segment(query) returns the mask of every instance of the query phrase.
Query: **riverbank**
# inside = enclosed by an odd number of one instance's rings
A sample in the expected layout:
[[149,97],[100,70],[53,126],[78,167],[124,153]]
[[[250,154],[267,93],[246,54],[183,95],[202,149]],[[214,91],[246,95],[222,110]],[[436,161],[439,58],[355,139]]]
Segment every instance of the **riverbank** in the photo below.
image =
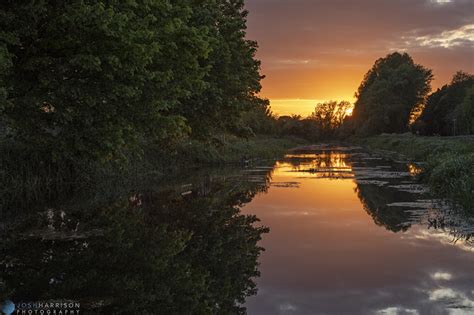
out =
[[444,137],[429,137],[417,136],[410,134],[385,134],[377,136],[355,139],[354,142],[371,150],[382,150],[389,154],[393,152],[406,158],[406,159],[423,163],[421,179],[430,185],[431,189],[436,196],[449,198],[470,212],[474,212],[474,136]]
[[137,186],[151,178],[157,180],[167,174],[211,166],[250,164],[258,160],[271,160],[281,158],[289,148],[307,143],[306,141],[296,137],[285,137],[279,138],[268,136],[258,136],[246,138],[241,138],[229,135],[219,135],[205,141],[191,140],[184,141],[171,147],[147,146],[142,156],[138,157],[131,154],[125,163],[111,163],[87,162],[82,160],[51,162],[51,158],[47,152],[31,154],[21,148],[13,146],[0,146],[0,151],[4,153],[0,157],[0,197],[2,201],[0,207],[25,200],[38,202],[57,199],[58,196],[67,195],[86,189],[93,190],[103,186],[124,188]]
[[[258,136],[247,138],[242,138],[229,135],[220,135],[206,141],[192,140],[184,142],[173,148],[166,150],[162,150],[159,154],[156,149],[151,149],[147,154],[145,160],[151,162],[158,162],[158,167],[163,169],[178,167],[198,167],[201,165],[213,165],[236,164],[242,163],[246,161],[258,160],[275,159],[282,157],[288,149],[307,143],[307,141],[296,137],[286,137]],[[162,159],[159,161],[155,160],[159,155]]]

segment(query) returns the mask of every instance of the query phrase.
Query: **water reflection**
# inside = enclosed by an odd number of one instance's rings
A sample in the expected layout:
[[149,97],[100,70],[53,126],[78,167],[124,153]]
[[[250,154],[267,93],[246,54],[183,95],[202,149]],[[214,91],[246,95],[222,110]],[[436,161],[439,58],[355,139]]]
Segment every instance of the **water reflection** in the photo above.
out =
[[135,180],[133,187],[111,183],[90,192],[43,203],[28,202],[29,208],[9,202],[2,210],[0,299],[10,298],[16,301],[63,299],[80,300],[84,313],[123,314],[240,314],[247,306],[249,314],[474,314],[474,275],[473,218],[430,196],[426,187],[417,182],[418,166],[404,162],[394,163],[355,147],[313,146],[294,151],[273,165],[254,165],[243,169],[229,168],[202,169],[167,178]]
[[291,165],[291,171],[311,174],[313,178],[328,178],[332,179],[347,178],[353,178],[352,168],[349,162],[349,157],[347,154],[338,152],[329,151],[327,152],[323,152],[319,154],[310,154],[306,153],[298,154],[289,154],[285,156],[285,162],[277,164],[276,168],[286,167],[288,164]]
[[421,174],[422,170],[422,168],[418,165],[413,163],[409,163],[408,166],[408,170],[411,176],[417,176]]
[[372,217],[375,224],[385,227],[386,229],[394,232],[405,231],[411,226],[411,213],[404,210],[396,209],[387,205],[397,201],[401,197],[400,195],[410,196],[410,193],[405,193],[395,190],[389,190],[376,184],[362,185],[358,184],[356,188],[357,195],[362,203],[364,210]]
[[124,195],[114,196],[85,196],[51,207],[43,204],[36,209],[16,209],[15,213],[4,211],[1,248],[3,254],[0,264],[1,300],[9,298],[16,302],[63,299],[80,301],[83,313],[117,314],[237,314],[245,312],[242,305],[246,297],[257,292],[254,280],[259,275],[257,259],[263,249],[256,244],[268,229],[259,225],[255,215],[241,215],[239,207],[250,201],[256,194],[267,190],[270,178],[269,169],[251,177],[237,170],[216,174],[200,176],[199,180],[188,175],[185,182],[173,178],[168,182],[136,189]]
[[261,244],[267,249],[261,258],[262,277],[258,280],[259,294],[248,299],[249,314],[474,314],[474,254],[472,243],[474,224],[471,218],[429,195],[427,188],[416,181],[418,173],[416,166],[405,163],[393,163],[380,156],[370,155],[357,148],[314,147],[294,152],[276,165],[272,178],[273,182],[298,182],[297,186],[271,186],[267,194],[258,196],[242,210],[246,213],[256,213],[272,232],[265,236]]

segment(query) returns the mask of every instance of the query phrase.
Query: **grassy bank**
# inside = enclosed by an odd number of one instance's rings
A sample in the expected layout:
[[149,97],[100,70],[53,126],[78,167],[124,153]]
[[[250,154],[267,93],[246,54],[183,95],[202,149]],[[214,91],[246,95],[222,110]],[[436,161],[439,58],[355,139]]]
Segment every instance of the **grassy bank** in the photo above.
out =
[[444,137],[423,137],[410,134],[394,135],[396,134],[384,135],[360,139],[354,141],[372,150],[383,150],[395,153],[401,155],[410,160],[421,162],[425,162],[423,167],[422,180],[428,183],[436,196],[445,197],[449,198],[467,210],[474,212],[474,136]]
[[257,136],[246,139],[228,135],[219,135],[203,141],[190,140],[179,143],[172,147],[147,146],[143,157],[138,157],[131,155],[126,164],[86,162],[82,160],[53,161],[48,151],[31,153],[26,149],[10,143],[0,147],[0,190],[1,206],[23,200],[32,202],[58,199],[58,196],[70,194],[75,191],[85,189],[92,189],[105,183],[112,187],[133,187],[136,183],[146,181],[149,177],[159,178],[165,174],[206,166],[215,166],[231,164],[239,165],[245,161],[275,159],[281,157],[288,149],[306,143],[299,138],[289,137],[277,138],[265,136]]
[[[220,135],[204,141],[192,140],[181,144],[171,150],[166,151],[162,151],[162,158],[160,167],[163,168],[170,164],[175,166],[182,167],[209,165],[238,164],[245,160],[275,159],[280,157],[290,148],[306,143],[306,141],[295,137],[283,137],[279,138],[266,136],[258,136],[245,139],[227,135]],[[155,160],[159,153],[151,150],[145,160],[151,161]]]

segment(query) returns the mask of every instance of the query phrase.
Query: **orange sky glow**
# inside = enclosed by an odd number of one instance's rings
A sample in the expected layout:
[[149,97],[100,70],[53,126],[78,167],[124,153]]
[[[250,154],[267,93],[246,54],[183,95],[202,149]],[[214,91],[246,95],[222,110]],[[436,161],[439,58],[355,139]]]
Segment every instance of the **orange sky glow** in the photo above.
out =
[[474,0],[361,0],[355,1],[333,0],[247,0],[247,7],[249,11],[247,37],[258,42],[259,48],[257,56],[262,62],[262,74],[266,76],[262,83],[261,96],[270,99],[272,111],[279,115],[298,114],[304,116],[309,115],[317,103],[329,100],[346,100],[352,102],[356,101],[354,95],[365,74],[377,59],[395,51],[408,52],[416,62],[432,69],[435,78],[432,84],[433,90],[449,82],[453,74],[458,70],[474,73]]

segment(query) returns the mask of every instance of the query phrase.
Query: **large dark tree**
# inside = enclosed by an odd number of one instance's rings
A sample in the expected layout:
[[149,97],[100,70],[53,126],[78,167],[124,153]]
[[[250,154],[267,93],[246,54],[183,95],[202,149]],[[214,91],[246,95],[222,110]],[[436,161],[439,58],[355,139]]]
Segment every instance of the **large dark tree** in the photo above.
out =
[[413,59],[406,53],[402,54],[395,52],[377,60],[373,66],[365,76],[356,94],[357,99],[353,113],[353,118],[357,132],[363,134],[376,134],[385,132],[394,133],[400,133],[408,130],[408,123],[411,112],[415,106],[422,103],[425,99],[430,90],[430,83],[433,77],[431,70],[414,63]]
[[242,114],[256,108],[261,108],[264,112],[268,104],[255,96],[261,89],[260,80],[263,77],[259,74],[260,62],[254,58],[257,48],[257,43],[245,38],[246,32],[246,17],[248,13],[244,8],[244,0],[210,0],[204,1],[207,5],[208,10],[200,10],[199,18],[194,23],[208,27],[212,39],[210,46],[211,50],[208,58],[202,61],[202,65],[206,67],[209,71],[204,79],[206,86],[205,90],[185,101],[178,111],[186,118],[196,136],[205,137],[212,133],[226,131],[234,132],[240,128],[239,124]]
[[138,151],[148,143],[157,142],[163,147],[192,132],[199,133],[214,125],[218,131],[227,130],[238,122],[242,113],[267,104],[255,97],[260,87],[259,62],[254,59],[256,43],[245,39],[245,17],[247,13],[243,8],[243,1],[217,0],[122,0],[22,1],[5,0],[0,5],[0,130],[0,139],[10,138],[32,151],[41,151],[54,159],[112,161]]
[[206,71],[199,64],[198,59],[206,56],[209,50],[206,30],[188,24],[192,16],[188,1],[176,1],[172,4],[165,0],[141,1],[112,1],[43,1],[37,2],[3,1],[0,8],[2,35],[3,52],[10,70],[6,78],[8,105],[4,112],[15,138],[31,147],[42,147],[53,153],[97,159],[112,159],[136,143],[138,138],[146,134],[150,137],[166,138],[176,130],[181,122],[166,110],[177,105],[179,98],[187,97],[203,86],[202,79]]
[[474,132],[472,124],[474,117],[473,104],[472,97],[467,97],[469,93],[469,89],[472,89],[474,85],[474,76],[460,71],[454,75],[450,84],[444,86],[431,94],[421,115],[416,122],[414,128],[420,133],[426,135],[441,134],[439,135],[469,134]]
[[458,132],[465,134],[474,134],[474,83],[471,83],[471,86],[466,90],[466,94],[464,98],[463,102],[456,107],[456,112],[455,112],[458,122]]

